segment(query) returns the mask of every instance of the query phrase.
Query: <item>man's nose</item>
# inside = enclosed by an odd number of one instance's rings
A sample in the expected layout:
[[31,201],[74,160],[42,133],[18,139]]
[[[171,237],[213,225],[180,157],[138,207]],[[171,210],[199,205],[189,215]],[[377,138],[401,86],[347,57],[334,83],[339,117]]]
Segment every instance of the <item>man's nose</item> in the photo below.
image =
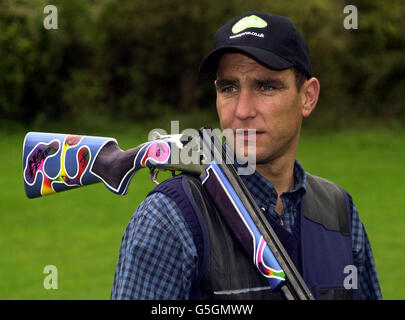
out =
[[252,93],[247,89],[242,89],[238,97],[235,113],[235,117],[239,118],[240,119],[244,119],[251,118],[256,116],[256,111],[254,98]]

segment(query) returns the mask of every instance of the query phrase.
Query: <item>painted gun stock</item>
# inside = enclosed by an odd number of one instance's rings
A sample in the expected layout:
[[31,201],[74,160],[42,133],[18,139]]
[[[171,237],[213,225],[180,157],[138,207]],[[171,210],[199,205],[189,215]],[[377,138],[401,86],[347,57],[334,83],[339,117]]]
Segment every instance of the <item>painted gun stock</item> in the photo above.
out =
[[[37,132],[30,132],[25,136],[23,150],[23,174],[26,193],[29,198],[34,198],[100,182],[104,183],[110,191],[120,195],[127,193],[128,186],[134,174],[141,168],[170,168],[172,151],[175,146],[179,147],[183,142],[183,135],[176,135],[142,144],[132,149],[124,151],[119,148],[117,141],[113,138]],[[189,166],[195,172],[200,173],[199,166]]]

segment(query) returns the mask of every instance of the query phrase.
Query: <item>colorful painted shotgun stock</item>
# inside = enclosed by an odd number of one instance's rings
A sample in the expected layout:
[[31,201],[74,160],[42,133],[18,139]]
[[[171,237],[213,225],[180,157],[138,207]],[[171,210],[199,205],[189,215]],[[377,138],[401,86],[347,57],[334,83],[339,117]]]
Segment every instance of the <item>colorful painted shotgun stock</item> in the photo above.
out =
[[[116,140],[112,138],[74,135],[34,132],[30,132],[25,137],[23,149],[23,173],[26,193],[29,199],[99,182],[103,182],[109,190],[119,195],[126,194],[131,179],[138,169],[145,168],[170,168],[171,156],[174,146],[181,147],[183,143],[180,139],[183,135],[163,136],[161,139],[147,142],[129,150],[124,151],[119,148]],[[201,167],[190,165],[189,169],[199,173]]]
[[150,168],[152,177],[153,170],[162,170],[183,171],[199,176],[204,187],[244,249],[262,274],[266,277],[272,290],[276,292],[280,290],[286,299],[313,299],[312,295],[268,222],[238,175],[229,158],[229,150],[225,149],[209,127],[200,128],[197,142],[199,155],[197,164],[185,163],[178,155],[179,150],[189,149],[194,137],[178,135],[157,136],[156,140],[149,141],[126,151],[120,149],[115,139],[111,138],[48,133],[30,132],[25,137],[23,151],[23,173],[26,193],[29,199],[99,182],[103,182],[111,192],[122,195],[127,193],[129,184],[134,174],[141,168]]

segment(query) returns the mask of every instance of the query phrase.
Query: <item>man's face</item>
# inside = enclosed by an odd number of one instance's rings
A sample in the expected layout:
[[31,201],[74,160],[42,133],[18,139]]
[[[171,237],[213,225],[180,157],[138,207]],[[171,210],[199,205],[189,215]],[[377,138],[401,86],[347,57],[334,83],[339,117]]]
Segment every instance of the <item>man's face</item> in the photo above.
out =
[[246,134],[236,135],[236,129],[256,129],[256,164],[265,164],[281,157],[289,155],[295,158],[296,150],[298,143],[302,118],[302,95],[298,92],[295,82],[295,75],[291,69],[279,71],[268,69],[254,60],[244,55],[236,53],[228,53],[223,56],[219,62],[215,84],[217,91],[217,109],[222,130],[232,128],[235,141],[244,140],[245,144],[242,155],[240,148],[233,146],[237,155],[248,156],[247,141],[253,137]]

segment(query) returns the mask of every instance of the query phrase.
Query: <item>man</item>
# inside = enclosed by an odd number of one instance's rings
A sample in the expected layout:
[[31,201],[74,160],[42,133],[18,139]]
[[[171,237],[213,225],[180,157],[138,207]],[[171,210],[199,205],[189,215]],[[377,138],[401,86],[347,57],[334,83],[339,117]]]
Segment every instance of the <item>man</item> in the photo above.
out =
[[[244,141],[252,137],[246,133],[248,129],[255,129],[256,149],[256,173],[241,177],[274,229],[316,298],[339,298],[382,299],[380,287],[368,237],[356,209],[347,193],[329,181],[308,175],[296,159],[302,119],[309,116],[316,106],[320,89],[319,80],[313,77],[308,49],[304,40],[290,20],[280,16],[255,12],[248,12],[229,22],[219,29],[214,38],[214,49],[203,61],[200,68],[202,72],[216,72],[217,109],[222,129],[244,129]],[[196,283],[200,298],[221,299],[280,299],[279,295],[272,292],[250,262],[250,258],[239,254],[240,246],[213,208],[203,215],[210,242],[210,259],[206,270],[199,270],[199,257],[193,235],[176,200],[163,192],[152,192],[137,209],[124,234],[112,292],[112,299],[192,299]],[[345,267],[354,265],[358,281],[345,289]]]

